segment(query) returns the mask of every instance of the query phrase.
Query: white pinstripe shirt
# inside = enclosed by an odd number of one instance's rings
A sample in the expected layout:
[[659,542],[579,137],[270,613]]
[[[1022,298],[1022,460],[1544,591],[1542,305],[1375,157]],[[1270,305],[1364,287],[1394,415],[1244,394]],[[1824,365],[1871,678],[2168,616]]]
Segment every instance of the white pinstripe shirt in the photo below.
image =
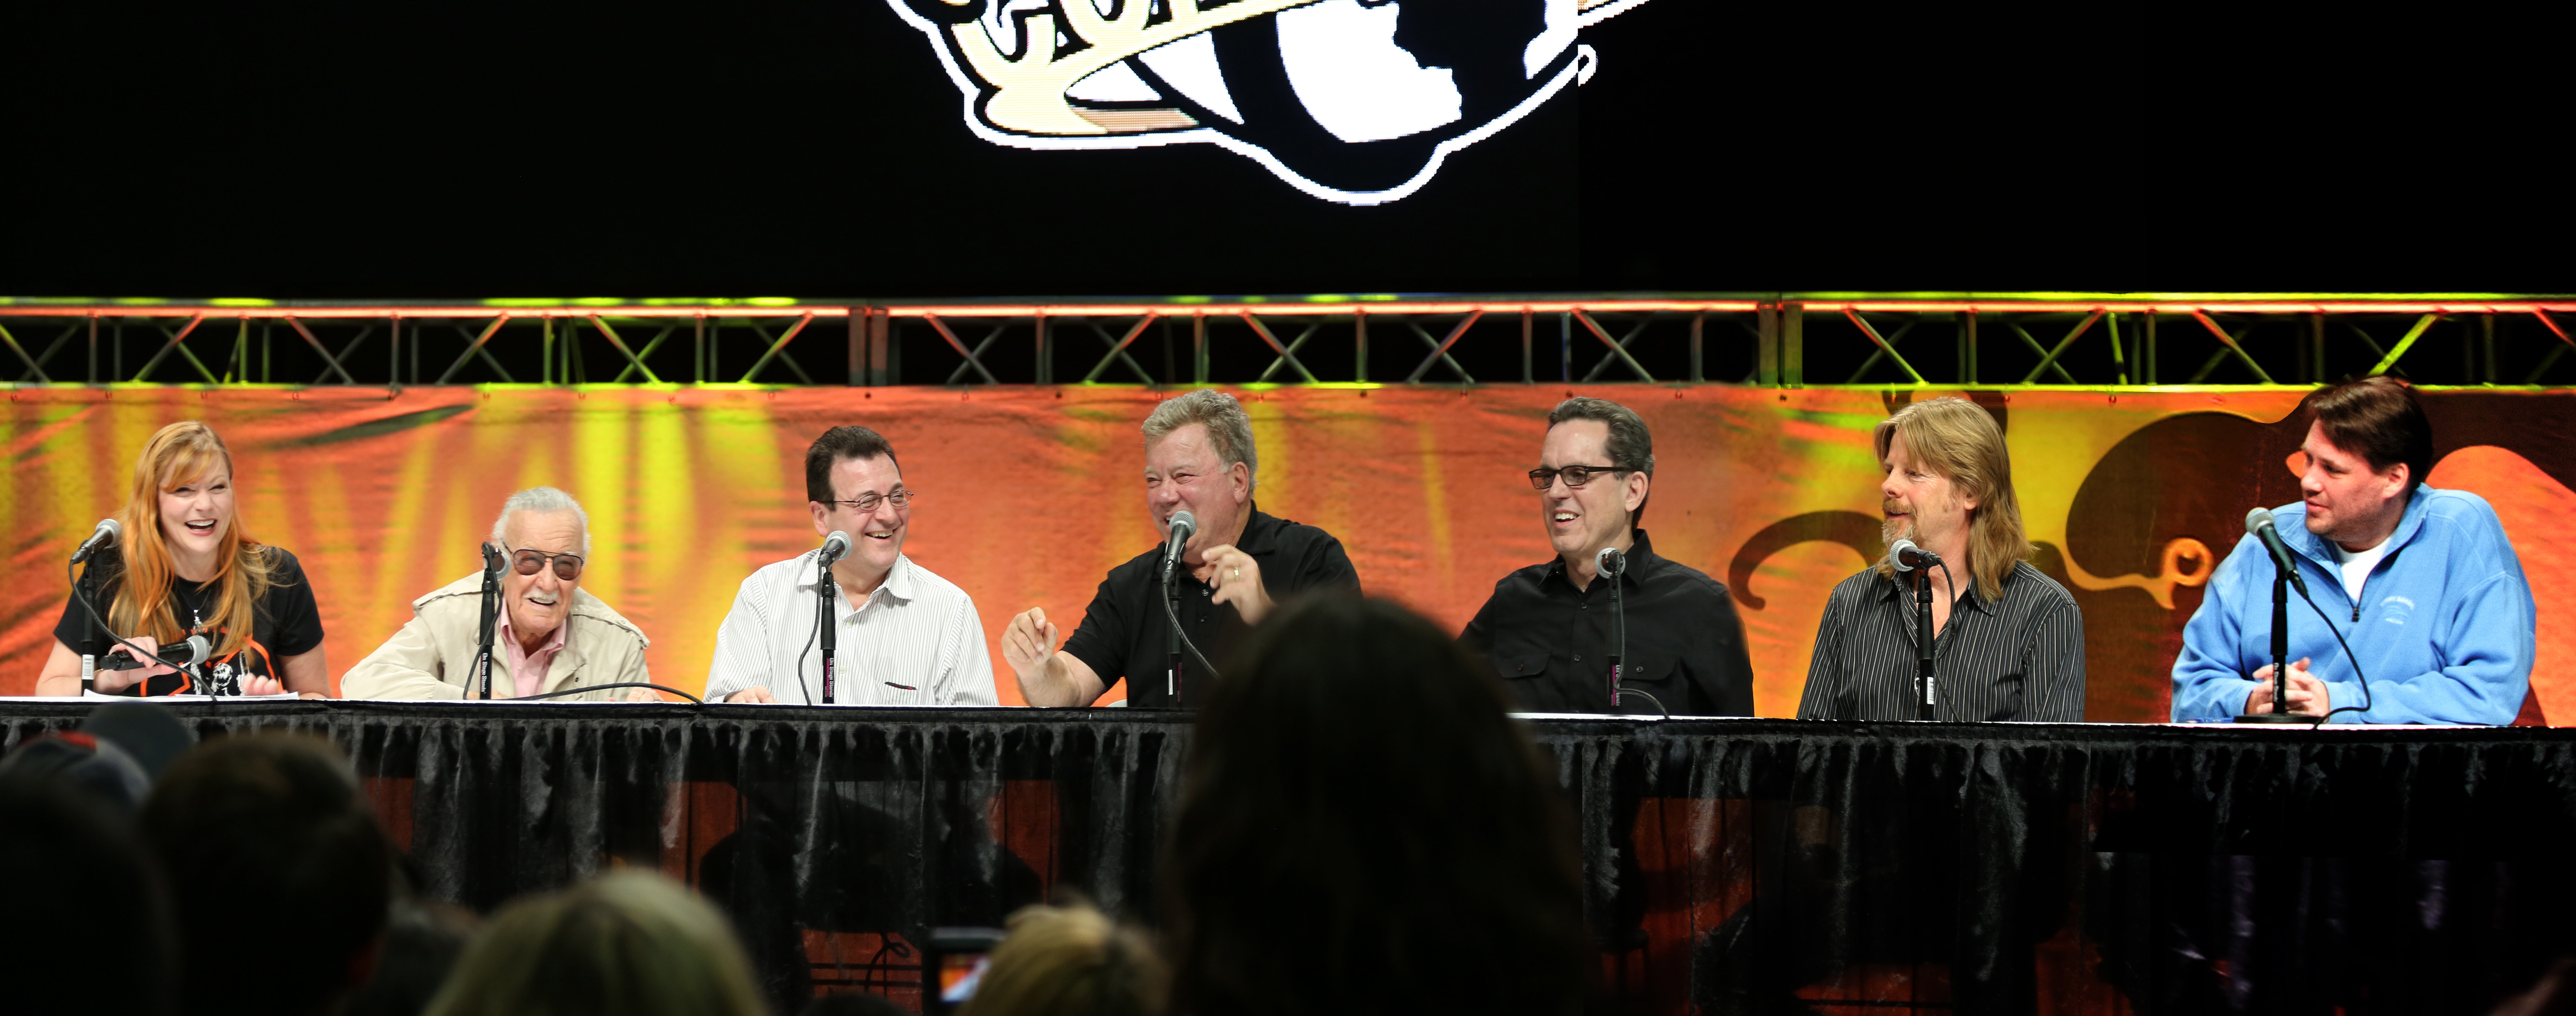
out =
[[[958,587],[900,554],[885,582],[854,607],[845,588],[838,600],[835,705],[999,705],[986,640],[973,600]],[[768,688],[781,703],[811,704],[822,695],[822,675],[816,631],[816,550],[762,567],[743,581],[734,604],[719,629],[705,695],[711,701],[756,685]]]

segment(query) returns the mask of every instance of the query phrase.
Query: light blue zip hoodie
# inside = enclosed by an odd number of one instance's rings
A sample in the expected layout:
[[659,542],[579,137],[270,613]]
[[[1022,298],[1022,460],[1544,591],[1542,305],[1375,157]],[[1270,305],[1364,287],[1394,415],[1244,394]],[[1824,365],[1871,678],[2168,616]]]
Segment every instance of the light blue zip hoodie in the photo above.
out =
[[[2347,639],[2368,680],[2372,709],[2334,717],[2338,722],[2510,724],[2524,703],[2536,646],[2536,606],[2519,562],[2492,507],[2476,494],[2418,486],[2391,537],[2390,550],[2368,577],[2358,604],[2346,593],[2338,560],[2323,538],[2306,531],[2303,503],[2275,509],[2277,527],[2315,601]],[[2259,541],[2248,534],[2217,569],[2184,635],[2184,646],[2173,668],[2172,716],[2177,721],[2224,721],[2238,714],[2257,685],[2246,676],[2270,662],[2272,560]],[[2310,659],[2310,673],[2328,683],[2332,708],[2363,705],[2364,695],[2353,666],[2316,614],[2290,590],[2288,660]]]

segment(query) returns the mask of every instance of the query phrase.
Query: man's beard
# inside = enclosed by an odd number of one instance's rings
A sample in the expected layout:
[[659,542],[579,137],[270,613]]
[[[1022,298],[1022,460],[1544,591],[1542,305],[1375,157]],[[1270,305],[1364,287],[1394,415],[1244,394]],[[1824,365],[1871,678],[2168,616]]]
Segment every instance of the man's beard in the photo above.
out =
[[1882,522],[1882,543],[1890,545],[1901,539],[1909,539],[1920,543],[1919,533],[1916,523],[1916,517],[1905,503],[1893,500],[1885,500],[1881,509],[1886,516]]

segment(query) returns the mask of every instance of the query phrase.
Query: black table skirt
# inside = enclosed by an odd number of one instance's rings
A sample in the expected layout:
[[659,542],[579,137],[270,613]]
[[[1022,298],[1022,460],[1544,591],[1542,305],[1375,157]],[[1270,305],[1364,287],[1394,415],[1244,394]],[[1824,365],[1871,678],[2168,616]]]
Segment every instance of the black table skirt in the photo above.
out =
[[[2102,1012],[2483,1012],[2576,944],[2576,729],[2333,730],[2034,725],[1544,720],[1531,724],[1576,809],[1603,991],[1617,1012],[1760,1011],[1794,997],[1823,1011]],[[917,999],[912,941],[928,926],[997,924],[1011,909],[1068,888],[1138,922],[1154,922],[1157,848],[1176,797],[1190,730],[1186,716],[1156,712],[277,702],[174,706],[204,733],[300,729],[346,747],[385,825],[436,897],[483,909],[614,866],[654,867],[698,886],[732,915],[781,1008],[814,991],[866,989]],[[0,704],[7,742],[78,724],[82,703]]]

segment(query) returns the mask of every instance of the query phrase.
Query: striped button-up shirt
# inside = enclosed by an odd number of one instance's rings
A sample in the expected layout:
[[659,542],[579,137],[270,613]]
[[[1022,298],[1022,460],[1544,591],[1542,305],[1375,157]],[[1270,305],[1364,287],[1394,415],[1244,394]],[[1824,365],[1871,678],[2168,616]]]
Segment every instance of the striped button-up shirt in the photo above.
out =
[[[1939,720],[2081,722],[2085,706],[2084,641],[2080,610],[2069,592],[2026,562],[2018,562],[2004,581],[2002,595],[1991,603],[1975,591],[1973,578],[1935,638],[1935,715]],[[1832,591],[1821,623],[1798,715],[1802,720],[1915,720],[1916,606],[1913,590],[1872,568],[1843,581]]]
[[[977,609],[962,589],[899,554],[885,581],[854,605],[845,587],[836,601],[835,705],[998,705],[990,657]],[[780,703],[820,704],[822,683],[817,631],[816,551],[765,566],[743,581],[734,605],[720,626],[705,695],[712,701],[756,685],[768,688]]]

